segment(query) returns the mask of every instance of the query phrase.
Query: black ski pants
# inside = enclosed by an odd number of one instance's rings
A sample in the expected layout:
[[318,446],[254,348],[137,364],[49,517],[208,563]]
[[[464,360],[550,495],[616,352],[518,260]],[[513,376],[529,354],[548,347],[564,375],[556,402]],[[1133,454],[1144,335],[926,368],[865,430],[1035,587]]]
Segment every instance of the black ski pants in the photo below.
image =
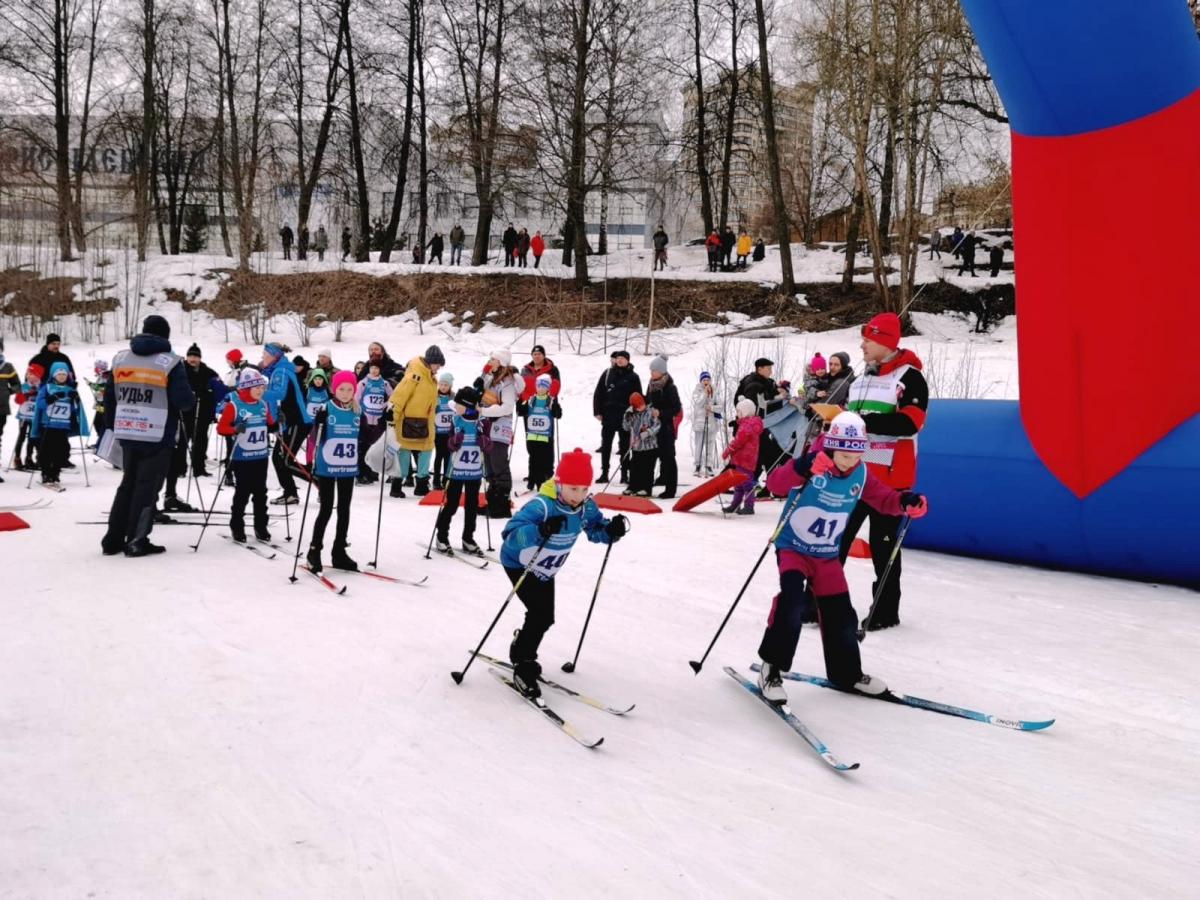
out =
[[602,472],[607,473],[610,469],[610,459],[614,435],[618,440],[619,466],[622,481],[628,481],[628,468],[629,462],[627,458],[630,442],[630,434],[622,428],[622,422],[620,416],[614,420],[606,419],[602,422],[601,449],[601,456]]
[[[826,676],[839,687],[850,690],[862,678],[861,659],[857,634],[857,617],[847,592],[816,598],[825,665]],[[762,660],[777,666],[783,671],[790,671],[801,630],[807,579],[800,571],[783,571],[780,576],[780,593],[776,596],[758,652]]]
[[526,440],[529,463],[529,467],[527,483],[530,489],[535,491],[554,474],[554,456],[552,444],[548,441]]
[[43,482],[58,482],[61,471],[70,455],[69,432],[64,429],[47,428],[41,433],[40,442],[39,458],[41,465]]
[[[308,425],[298,424],[289,427],[278,434],[272,457],[272,464],[283,493],[290,496],[298,496],[294,473],[298,465],[299,454],[309,430]],[[279,444],[285,444],[287,449]]]
[[437,536],[442,542],[449,543],[449,527],[458,509],[461,497],[465,495],[464,524],[462,535],[463,542],[473,539],[478,513],[478,501],[480,489],[480,480],[467,481],[451,479],[446,484],[444,499],[436,521]]
[[661,426],[657,435],[657,457],[660,469],[661,482],[665,493],[674,495],[678,486],[678,471],[676,455],[676,440],[673,421],[660,421]]
[[108,529],[101,545],[106,549],[115,551],[136,540],[147,539],[153,528],[156,499],[166,477],[171,460],[173,448],[159,445],[139,445],[135,442],[122,441],[122,480],[115,495],[108,519]]
[[[903,516],[886,515],[875,510],[863,502],[859,502],[850,515],[841,542],[839,557],[844,565],[853,542],[864,521],[870,520],[870,530],[869,541],[876,580],[872,585],[872,597],[878,589],[878,581],[887,566]],[[902,552],[897,552],[896,557],[878,600],[873,621],[886,623],[898,621],[898,610],[901,593],[900,581],[902,566]]]
[[254,528],[259,529],[266,529],[268,525],[267,473],[269,460],[263,458],[255,460],[235,460],[229,464],[234,476],[235,484],[231,510],[230,525],[244,530],[245,508],[251,499],[253,504]]
[[[555,588],[553,579],[542,581],[531,573],[521,584],[517,595],[526,608],[526,615],[519,633],[510,646],[510,661],[515,665],[528,661],[536,661],[540,644],[544,636],[555,621]],[[521,579],[524,569],[505,567],[505,571],[514,586]]]
[[344,552],[347,544],[350,511],[355,481],[353,476],[335,478],[322,476],[317,478],[319,506],[312,533],[311,546],[319,549],[323,547],[323,542],[326,528],[334,510],[336,494],[337,518],[333,548],[334,552]]
[[451,461],[453,456],[449,450],[448,445],[450,434],[435,434],[435,449],[433,469],[435,487],[440,488],[448,481]]

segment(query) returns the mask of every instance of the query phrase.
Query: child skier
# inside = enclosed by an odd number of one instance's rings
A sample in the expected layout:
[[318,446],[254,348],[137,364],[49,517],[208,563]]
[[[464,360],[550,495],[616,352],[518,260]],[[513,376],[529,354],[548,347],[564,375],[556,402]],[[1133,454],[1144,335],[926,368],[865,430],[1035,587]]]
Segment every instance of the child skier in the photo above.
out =
[[548,373],[536,377],[534,395],[517,404],[518,414],[524,418],[529,467],[527,486],[530,491],[538,490],[542,484],[552,476],[554,467],[553,441],[555,424],[553,420],[561,418],[562,410],[556,398],[551,395],[552,378]]
[[536,661],[541,640],[554,622],[555,578],[567,559],[580,533],[585,531],[589,540],[596,543],[615,543],[628,531],[628,521],[619,514],[610,521],[605,518],[593,500],[588,496],[593,479],[591,456],[578,448],[561,456],[553,481],[544,484],[537,496],[528,502],[504,528],[500,559],[511,582],[515,585],[521,578],[525,567],[532,566],[530,576],[522,580],[518,596],[526,608],[524,623],[515,633],[508,653],[514,668],[514,685],[531,699],[540,696],[538,681],[542,666]]
[[[388,383],[382,376],[379,362],[373,359],[368,366],[368,374],[357,386],[356,394],[352,399],[356,407],[360,409],[362,418],[361,427],[358,431],[359,436],[358,455],[357,459],[361,462],[368,448],[382,436],[385,428],[384,415],[391,389]],[[361,467],[358,473],[358,484],[365,485],[373,483],[378,477],[365,463],[361,463]]]
[[745,480],[736,486],[729,509],[739,515],[754,515],[756,479],[754,473],[759,453],[760,438],[763,430],[763,420],[755,414],[756,406],[753,400],[742,398],[735,406],[738,422],[737,432],[722,454],[722,459],[727,459],[735,470],[745,476]]
[[[320,410],[324,408],[330,397],[327,372],[323,369],[318,367],[311,370],[306,385],[306,407],[310,417],[315,417]],[[306,459],[311,473],[315,460],[315,443],[316,437],[315,430],[310,432],[306,439]]]
[[714,464],[716,457],[716,441],[718,426],[721,414],[716,411],[714,389],[710,372],[702,371],[692,397],[692,446],[694,466],[693,476],[701,477],[703,467],[705,477],[712,477]]
[[449,448],[450,439],[454,429],[455,408],[456,398],[453,393],[454,376],[447,372],[441,372],[438,378],[438,387],[437,406],[435,414],[435,447],[433,483],[434,490],[443,490],[449,477],[451,462],[451,454]]
[[111,378],[110,366],[106,360],[96,359],[93,364],[95,380],[86,382],[92,392],[94,404],[93,426],[98,444],[106,429],[105,418],[104,395],[106,387]]
[[59,481],[61,470],[69,460],[70,448],[69,438],[73,434],[89,435],[89,430],[81,409],[76,389],[69,382],[70,370],[64,362],[56,362],[51,365],[49,381],[38,392],[30,434],[31,440],[40,440],[39,457],[41,464],[43,485],[58,492],[64,490]]
[[657,434],[661,425],[660,421],[652,415],[642,394],[635,392],[630,395],[630,405],[623,416],[622,429],[630,433],[630,448],[631,456],[629,485],[623,493],[627,495],[650,497],[653,488],[654,468],[657,457]]
[[[322,571],[321,552],[326,527],[333,512],[336,494],[337,522],[331,557],[331,567],[356,572],[358,565],[346,552],[351,502],[359,463],[360,429],[363,412],[356,399],[355,378],[352,373],[342,371],[333,377],[333,397],[319,414],[314,427],[320,432],[314,473],[317,479],[319,506],[306,558],[310,569],[315,573]],[[378,366],[372,365],[372,369],[378,371]]]
[[467,387],[458,391],[454,398],[456,413],[452,418],[452,432],[448,439],[448,451],[450,455],[450,470],[441,507],[437,519],[437,551],[452,556],[449,540],[449,526],[458,509],[461,497],[465,496],[464,522],[461,545],[464,552],[481,557],[484,553],[473,539],[477,516],[480,484],[483,476],[483,460],[490,441],[480,428],[478,408],[479,394],[474,388]]
[[233,541],[246,543],[244,516],[247,502],[253,501],[254,530],[257,540],[269,541],[267,479],[270,451],[268,432],[275,429],[275,420],[263,398],[268,382],[265,376],[255,368],[246,367],[238,375],[236,393],[227,396],[217,424],[217,433],[232,440],[227,470],[233,473],[235,486],[229,525]]
[[[34,458],[36,445],[31,433],[39,390],[45,373],[43,367],[38,364],[30,364],[27,369],[24,381],[14,399],[17,405],[18,434],[15,447],[12,467],[20,471],[31,471],[38,467]],[[21,459],[23,445],[25,449],[25,460]]]
[[857,637],[857,618],[838,553],[841,536],[854,505],[861,501],[886,514],[919,518],[927,512],[926,499],[919,493],[891,489],[869,473],[862,459],[868,447],[866,426],[859,415],[845,411],[834,418],[824,440],[824,450],[777,467],[768,478],[768,487],[775,495],[787,494],[781,529],[775,543],[780,574],[780,593],[776,595],[758,653],[763,662],[758,683],[764,697],[774,703],[787,703],[780,675],[790,669],[800,633],[807,581],[818,609],[827,678],[842,689],[878,695],[886,690],[884,682],[863,673]]

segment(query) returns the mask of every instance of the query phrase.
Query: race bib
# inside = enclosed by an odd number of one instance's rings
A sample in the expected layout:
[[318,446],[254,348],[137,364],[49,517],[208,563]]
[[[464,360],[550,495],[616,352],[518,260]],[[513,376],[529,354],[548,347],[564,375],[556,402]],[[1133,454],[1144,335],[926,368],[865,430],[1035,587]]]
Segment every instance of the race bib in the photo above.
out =
[[552,419],[550,415],[546,413],[530,413],[527,419],[527,425],[530,432],[537,434],[547,434],[550,432]]
[[332,467],[351,465],[357,461],[357,438],[349,438],[329,437],[325,442],[322,451],[322,455],[326,464]]
[[838,545],[849,518],[849,512],[830,512],[814,506],[800,506],[791,516],[789,522],[793,531],[803,541],[812,547],[828,547]]
[[364,410],[371,415],[377,415],[381,413],[386,405],[387,399],[385,395],[376,393],[365,393],[362,399],[362,405]]
[[[556,552],[544,548],[538,556],[532,571],[543,579],[552,578],[565,563],[570,554],[570,549]],[[523,566],[527,566],[537,553],[538,547],[527,547],[520,552],[519,558]]]
[[436,426],[439,431],[447,431],[453,426],[454,410],[446,409],[448,410],[439,410],[436,415]]
[[316,401],[308,403],[307,408],[308,414],[310,418],[315,418],[320,411],[326,405],[325,401]]
[[254,426],[248,428],[237,436],[237,447],[247,454],[261,454],[266,448],[268,437],[267,428],[263,426]]
[[71,404],[62,402],[55,402],[47,407],[47,416],[50,421],[55,422],[69,422],[71,414]]
[[455,475],[467,478],[481,475],[483,470],[483,454],[481,449],[477,447],[463,447],[458,453],[454,462],[453,471]]

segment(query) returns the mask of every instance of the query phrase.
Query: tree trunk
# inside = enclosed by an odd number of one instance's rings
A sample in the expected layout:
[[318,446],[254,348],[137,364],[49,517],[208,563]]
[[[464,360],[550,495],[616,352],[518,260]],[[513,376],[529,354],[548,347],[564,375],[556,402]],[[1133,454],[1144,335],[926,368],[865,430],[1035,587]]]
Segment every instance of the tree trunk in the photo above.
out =
[[764,125],[766,133],[768,164],[780,257],[782,274],[780,290],[789,297],[795,293],[795,287],[790,247],[790,227],[783,194],[778,145],[778,137],[775,124],[773,89],[768,60],[767,31],[763,0],[755,0],[758,32],[760,74]]
[[[886,253],[890,252],[890,235],[892,212],[892,198],[895,180],[897,130],[898,126],[899,112],[894,96],[889,93],[888,112],[886,127],[883,168],[881,172],[880,189],[880,204],[878,224],[882,249]],[[889,92],[895,89],[891,86]]]
[[591,0],[582,0],[574,35],[574,80],[572,97],[570,162],[568,173],[567,221],[573,223],[574,281],[577,287],[583,288],[588,282],[586,223],[585,210],[586,186],[586,94],[588,51],[588,33],[591,11]]
[[[337,77],[346,30],[339,25],[333,57],[329,66],[325,87],[325,105],[309,167],[306,172],[303,155],[303,138],[297,138],[301,151],[299,169],[300,190],[298,204],[298,220],[300,227],[307,224],[311,208],[311,201],[320,177],[336,104],[339,83]],[[344,0],[340,3],[342,20],[348,16],[349,0]],[[303,110],[298,108],[298,117]]]
[[66,262],[72,260],[71,225],[71,208],[69,131],[70,121],[68,83],[68,29],[66,0],[55,0],[54,74],[55,154],[56,223],[60,260]]
[[407,181],[407,171],[411,145],[412,123],[415,87],[414,81],[416,42],[417,12],[423,0],[408,0],[409,24],[404,117],[401,138],[400,156],[390,216],[385,231],[383,246],[380,255],[380,262],[390,262],[390,256],[398,228]]
[[733,0],[729,3],[731,19],[731,64],[723,140],[721,167],[721,184],[719,206],[719,227],[723,230],[728,223],[730,185],[736,111],[739,89],[738,58],[738,43],[739,31],[737,18],[739,0]]
[[142,117],[140,137],[136,155],[135,186],[135,223],[137,231],[137,259],[142,262],[146,261],[149,242],[149,229],[152,210],[151,195],[151,176],[152,162],[150,149],[152,145],[155,128],[155,103],[153,70],[155,47],[156,17],[154,0],[142,0],[143,65],[142,70]]
[[351,153],[354,164],[357,195],[359,240],[355,257],[357,262],[369,262],[372,242],[372,233],[369,212],[369,194],[366,178],[360,124],[360,114],[356,78],[356,69],[349,18],[349,0],[343,0],[341,12],[341,29],[344,37],[350,107]]
[[861,222],[864,206],[864,198],[861,190],[856,190],[847,229],[847,241],[845,251],[845,265],[842,278],[842,293],[849,293],[852,289]]
[[700,0],[692,0],[693,32],[693,55],[695,67],[694,83],[696,94],[696,140],[697,174],[701,197],[701,213],[706,236],[712,232],[714,226],[711,191],[711,178],[708,168],[708,141],[706,127],[706,99],[704,91],[701,42]]
[[418,123],[418,136],[419,140],[418,155],[419,170],[418,175],[418,217],[417,240],[421,262],[425,262],[425,252],[427,247],[428,213],[428,175],[426,95],[424,73],[424,25],[422,4],[421,11],[421,19],[416,30],[417,46],[417,87],[419,108]]

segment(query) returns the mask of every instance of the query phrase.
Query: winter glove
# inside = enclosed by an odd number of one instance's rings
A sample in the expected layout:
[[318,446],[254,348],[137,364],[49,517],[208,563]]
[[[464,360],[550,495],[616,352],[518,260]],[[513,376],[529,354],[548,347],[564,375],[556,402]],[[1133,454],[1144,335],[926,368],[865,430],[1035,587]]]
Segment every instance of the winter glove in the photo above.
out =
[[538,530],[543,539],[546,539],[561,532],[566,523],[566,517],[562,515],[555,515],[548,518],[538,525]]
[[326,408],[322,407],[313,415],[313,427],[322,426],[326,423],[328,417]]
[[245,421],[239,421],[235,424],[234,429],[235,433],[240,435],[246,432],[247,428]]
[[917,519],[923,517],[928,511],[928,507],[926,499],[922,494],[910,491],[905,491],[901,493],[900,500],[901,506],[909,517],[913,519]]
[[621,539],[628,531],[628,521],[625,516],[618,514],[607,524],[606,531],[611,543],[615,543]]
[[714,419],[718,421],[723,421],[723,415],[719,412],[714,412],[713,415]]
[[822,451],[817,453],[813,458],[810,468],[812,475],[824,475],[834,468],[835,464],[833,460],[829,455]]
[[394,410],[392,407],[388,407],[385,411],[383,415],[383,421],[389,424],[394,423]]

